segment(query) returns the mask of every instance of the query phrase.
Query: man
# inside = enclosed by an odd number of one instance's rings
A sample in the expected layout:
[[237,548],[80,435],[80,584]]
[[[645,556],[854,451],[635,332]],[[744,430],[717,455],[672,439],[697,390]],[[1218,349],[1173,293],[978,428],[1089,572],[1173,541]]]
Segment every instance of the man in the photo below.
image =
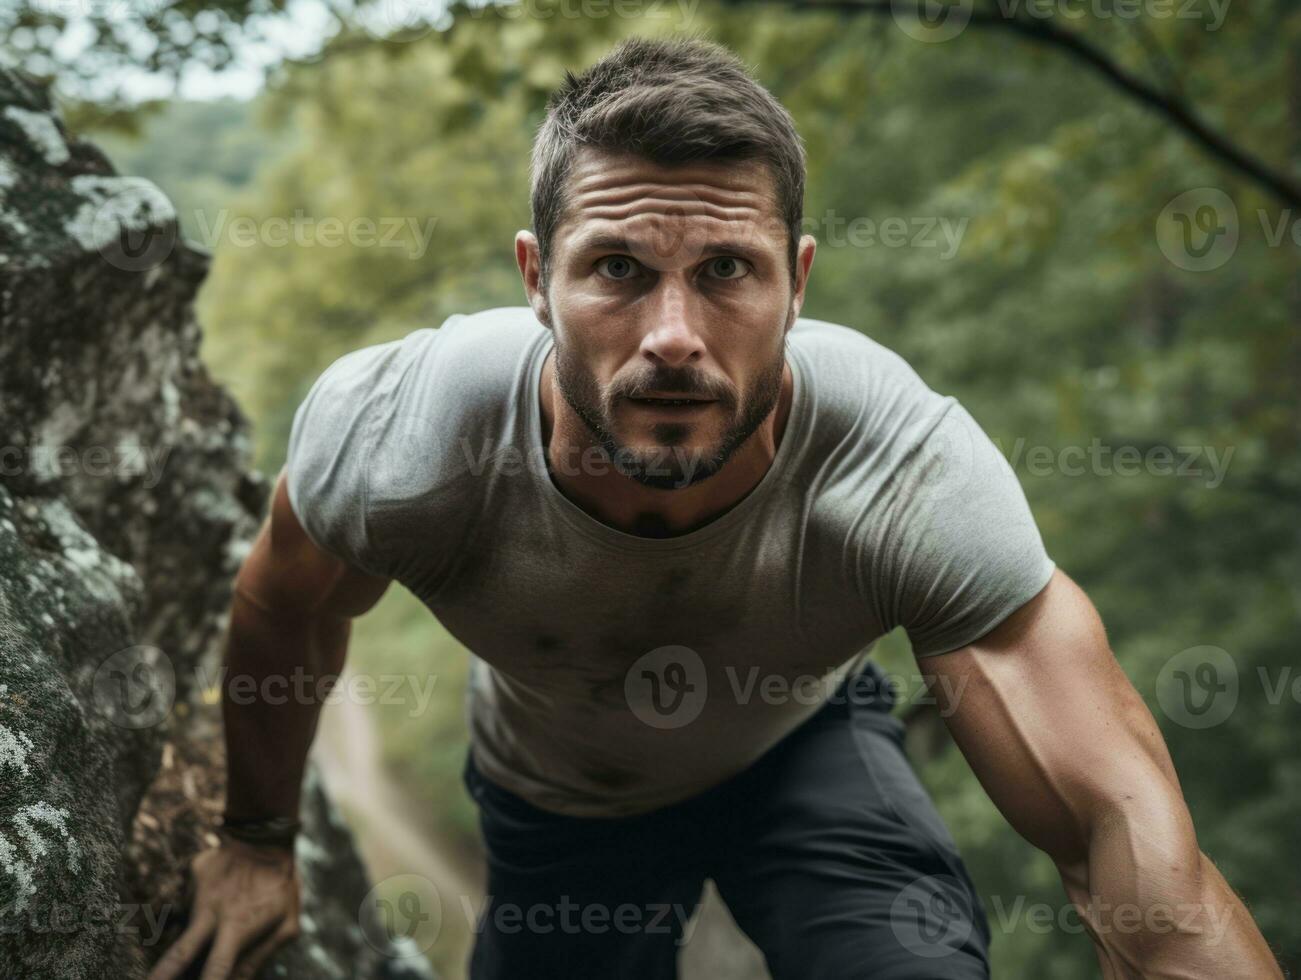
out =
[[[467,702],[471,739],[464,783],[480,807],[492,902],[481,916],[469,971],[476,980],[673,977],[684,924],[710,877],[778,980],[987,978],[989,927],[955,844],[905,759],[891,692],[866,656],[879,636],[902,625],[959,746],[994,801],[1020,834],[1051,855],[1096,944],[1106,978],[1281,976],[1250,915],[1201,850],[1154,719],[1117,664],[1091,602],[1048,556],[1012,470],[959,402],[931,391],[901,358],[847,327],[799,317],[816,245],[800,233],[805,156],[789,115],[727,52],[705,43],[632,40],[559,90],[536,139],[531,187],[534,227],[514,243],[530,306],[484,311],[344,356],[321,376],[298,411],[270,516],[237,580],[229,644],[231,674],[335,673],[342,667],[350,623],[399,580],[476,656]],[[222,846],[196,857],[193,922],[151,976],[172,979],[210,943],[202,978],[245,977],[297,929],[292,823],[318,704],[226,703],[228,820]]]

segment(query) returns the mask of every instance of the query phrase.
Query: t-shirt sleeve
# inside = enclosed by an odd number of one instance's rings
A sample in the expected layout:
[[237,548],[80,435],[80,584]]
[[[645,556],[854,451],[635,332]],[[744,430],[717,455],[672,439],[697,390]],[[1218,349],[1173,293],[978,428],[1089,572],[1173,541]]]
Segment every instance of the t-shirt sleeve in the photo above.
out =
[[355,350],[334,361],[316,380],[294,414],[287,448],[286,469],[287,489],[291,507],[308,536],[317,546],[370,575],[385,576],[384,562],[372,546],[367,526],[368,500],[367,457],[372,445],[373,403],[383,379],[379,368],[389,344]]
[[913,427],[914,438],[892,481],[895,493],[877,558],[877,598],[887,606],[881,613],[893,624],[904,626],[917,658],[958,650],[988,633],[1045,587],[1056,566],[1047,553],[1023,490],[1010,464],[975,420],[957,400],[949,396]]

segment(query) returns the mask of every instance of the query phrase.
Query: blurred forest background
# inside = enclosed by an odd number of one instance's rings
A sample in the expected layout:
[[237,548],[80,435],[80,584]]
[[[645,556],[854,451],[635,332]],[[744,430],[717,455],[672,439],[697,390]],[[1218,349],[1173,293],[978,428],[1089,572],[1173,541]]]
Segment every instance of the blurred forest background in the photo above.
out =
[[[254,99],[132,101],[106,79],[132,58],[165,73],[194,58],[221,67],[223,35],[248,6],[226,0],[217,21],[187,35],[155,19],[143,26],[168,42],[134,54],[126,27],[92,42],[105,61],[43,59],[51,10],[13,24],[16,51],[58,80],[73,125],[106,149],[120,172],[153,178],[176,203],[186,237],[215,256],[200,302],[207,360],[256,422],[257,463],[271,475],[281,467],[291,415],[317,374],[340,353],[440,323],[451,314],[525,301],[511,252],[514,231],[529,226],[526,160],[548,90],[629,34],[699,33],[732,47],[794,114],[808,148],[807,229],[821,240],[804,313],[853,326],[904,355],[934,389],[958,396],[1002,448],[1022,480],[1052,557],[1091,594],[1125,670],[1152,707],[1168,740],[1206,852],[1241,893],[1287,967],[1301,969],[1301,763],[1298,759],[1301,586],[1301,211],[1287,190],[1301,180],[1301,11],[1290,3],[966,3],[957,7],[1076,36],[1281,177],[1272,187],[1189,136],[1188,130],[1070,50],[976,18],[960,33],[842,5],[710,4],[685,0],[608,4],[533,0],[525,6],[452,7],[427,24],[391,3],[347,14],[319,52],[274,64]],[[351,670],[438,676],[429,712],[405,704],[328,707],[323,743],[345,753],[373,750],[384,764],[343,799],[379,872],[398,874],[420,855],[451,882],[476,873],[475,814],[462,789],[464,652],[408,593],[396,588],[353,631]],[[995,977],[1094,978],[1098,964],[1049,862],[1008,828],[950,745],[914,757],[982,890],[993,930]],[[403,221],[394,244],[332,243],[313,231],[299,245],[238,229],[294,217]],[[1226,651],[1236,702],[1181,711],[1179,686],[1205,647]],[[449,978],[462,975],[468,928],[452,913],[428,954]],[[916,695],[907,638],[899,632],[878,645],[883,663]],[[1126,469],[1115,452],[1125,446],[1148,462]],[[1102,445],[1101,464],[1063,450]],[[1052,910],[1046,922],[1027,913],[1037,902]],[[198,3],[173,7],[191,25]]]

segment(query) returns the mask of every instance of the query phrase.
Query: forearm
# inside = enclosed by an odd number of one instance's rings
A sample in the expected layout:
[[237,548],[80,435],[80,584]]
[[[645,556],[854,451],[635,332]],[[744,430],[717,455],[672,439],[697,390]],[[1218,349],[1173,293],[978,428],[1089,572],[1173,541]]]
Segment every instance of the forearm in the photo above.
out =
[[225,654],[225,671],[222,681],[222,702],[227,760],[226,812],[231,816],[297,816],[304,769],[324,696],[345,661],[350,621],[262,607],[238,590],[234,596]]
[[1199,850],[1190,823],[1167,811],[1160,813],[1135,807],[1112,809],[1093,826],[1086,859],[1073,864],[1059,863],[1064,885],[1096,946],[1105,980],[1162,980],[1282,978],[1281,970],[1246,907],[1207,857]]

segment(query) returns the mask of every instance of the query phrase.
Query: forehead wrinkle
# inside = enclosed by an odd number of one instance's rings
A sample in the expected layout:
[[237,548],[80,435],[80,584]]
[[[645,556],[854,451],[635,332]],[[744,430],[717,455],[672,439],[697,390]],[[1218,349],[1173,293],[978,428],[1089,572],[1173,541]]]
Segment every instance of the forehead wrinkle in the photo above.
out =
[[[602,233],[598,231],[588,233],[591,226],[635,224],[649,223],[653,227],[666,220],[674,222],[688,221],[694,232],[714,236],[750,238],[757,233],[763,238],[767,232],[764,209],[747,202],[717,203],[696,198],[662,198],[637,194],[621,193],[599,202],[575,200],[570,209],[566,239],[578,239],[576,248],[584,248],[586,239]],[[736,231],[738,225],[744,226],[744,231]]]
[[617,221],[628,220],[642,216],[677,219],[688,218],[702,218],[712,221],[728,222],[752,220],[761,213],[756,209],[746,206],[727,207],[698,202],[682,207],[675,202],[671,213],[667,213],[654,202],[645,202],[640,200],[622,205],[612,204],[582,208],[582,216],[589,219]]
[[585,187],[580,185],[571,194],[571,204],[581,207],[594,207],[623,204],[639,200],[676,203],[693,202],[722,207],[742,207],[758,210],[771,202],[766,194],[746,189],[724,188],[707,184],[668,184],[645,182],[631,185],[620,181],[603,180],[600,186]]
[[720,170],[716,163],[670,168],[646,167],[642,161],[604,158],[586,155],[572,172],[563,214],[556,231],[557,241],[564,241],[577,255],[590,250],[589,242],[619,236],[632,245],[644,232],[630,233],[644,223],[651,229],[667,221],[686,222],[690,237],[737,242],[784,238],[767,226],[779,219],[778,204],[762,165],[750,162]]

